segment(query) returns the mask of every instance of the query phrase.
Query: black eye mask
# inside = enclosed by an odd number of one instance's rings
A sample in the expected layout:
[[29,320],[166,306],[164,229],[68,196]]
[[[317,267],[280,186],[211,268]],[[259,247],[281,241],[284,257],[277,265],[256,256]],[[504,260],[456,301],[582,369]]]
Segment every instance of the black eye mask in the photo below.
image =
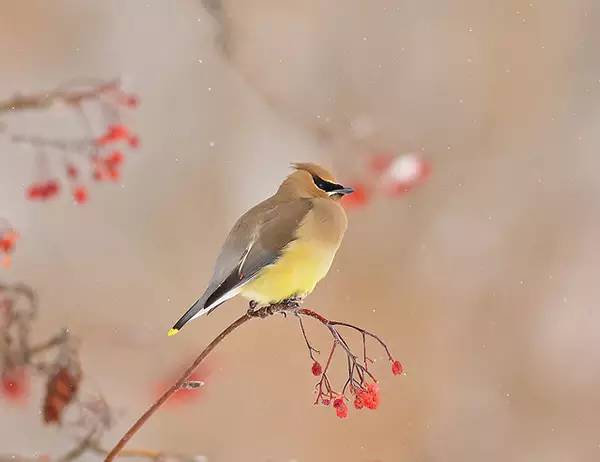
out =
[[343,186],[339,184],[333,183],[325,180],[316,175],[312,175],[313,180],[316,186],[320,189],[326,192],[330,192],[335,191],[341,189],[343,189]]

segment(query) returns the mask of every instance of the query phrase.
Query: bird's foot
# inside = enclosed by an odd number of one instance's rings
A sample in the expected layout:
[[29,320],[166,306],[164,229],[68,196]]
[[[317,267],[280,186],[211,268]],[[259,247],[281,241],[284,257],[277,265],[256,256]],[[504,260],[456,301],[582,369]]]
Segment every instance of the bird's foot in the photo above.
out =
[[251,317],[256,317],[262,319],[272,315],[278,311],[276,305],[259,306],[258,302],[254,301],[250,301],[248,310],[247,311],[247,315]]
[[304,298],[300,296],[296,296],[285,300],[280,303],[281,307],[282,305],[281,314],[285,317],[287,317],[288,311],[298,316],[298,310]]
[[259,308],[259,305],[257,301],[251,300],[249,303],[249,307],[247,311],[247,315],[251,317],[263,317],[265,316],[261,316],[260,312],[263,308]]
[[273,303],[265,306],[259,307],[259,304],[255,301],[251,301],[249,304],[249,308],[247,311],[247,316],[254,317],[264,318],[280,312],[285,318],[288,312],[296,312],[300,306],[302,299],[301,297],[293,297],[277,303]]
[[265,309],[266,314],[265,317],[267,316],[271,316],[272,315],[279,311],[277,305],[269,304],[271,305],[266,306]]
[[299,296],[295,296],[282,301],[281,303],[286,309],[290,310],[294,310],[299,308],[303,300],[303,297]]

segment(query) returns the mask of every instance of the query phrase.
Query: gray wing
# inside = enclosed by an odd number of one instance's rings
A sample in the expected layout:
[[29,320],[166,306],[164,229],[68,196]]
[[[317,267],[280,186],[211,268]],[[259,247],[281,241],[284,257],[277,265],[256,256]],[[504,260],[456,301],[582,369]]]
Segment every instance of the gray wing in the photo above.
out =
[[295,239],[296,230],[312,206],[310,199],[299,199],[292,201],[274,204],[268,200],[252,209],[239,219],[233,228],[225,242],[216,263],[213,277],[205,294],[206,300],[203,308],[212,310],[223,301],[227,300],[227,294],[252,280],[262,268],[275,262],[280,256],[282,251],[289,243]]
[[280,256],[282,251],[295,237],[297,228],[313,205],[309,199],[299,199],[282,203],[270,198],[258,205],[242,216],[234,226],[224,244],[216,263],[213,276],[206,291],[184,314],[174,325],[173,329],[176,333],[189,321],[203,314],[208,313],[236,294],[236,290],[256,277],[257,273],[266,266],[275,262]]

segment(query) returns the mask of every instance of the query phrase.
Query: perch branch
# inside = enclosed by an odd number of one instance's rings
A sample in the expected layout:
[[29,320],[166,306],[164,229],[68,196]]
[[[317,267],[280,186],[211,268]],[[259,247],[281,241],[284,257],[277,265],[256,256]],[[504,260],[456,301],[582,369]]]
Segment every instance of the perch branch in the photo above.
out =
[[[376,383],[375,377],[367,369],[367,361],[365,341],[367,337],[375,338],[384,348],[390,359],[392,358],[386,345],[379,337],[361,328],[350,324],[329,320],[313,310],[299,307],[299,300],[290,299],[282,302],[258,308],[255,303],[251,302],[249,311],[233,322],[218,335],[198,356],[194,361],[172,386],[157,399],[148,409],[127,431],[105,458],[105,462],[111,462],[120,454],[127,443],[156,411],[175,393],[180,389],[188,387],[188,379],[210,352],[230,334],[243,324],[253,318],[264,318],[277,313],[285,314],[290,312],[299,316],[306,316],[317,320],[328,329],[333,339],[333,343],[320,381],[317,385],[317,402],[324,396],[333,398],[335,394],[326,375],[335,351],[338,345],[345,351],[348,361],[349,378],[344,386],[343,391],[349,386],[351,390],[362,389],[368,376]],[[358,331],[362,335],[364,364],[360,363],[357,356],[352,352],[348,343],[335,327],[342,326]],[[314,360],[313,353],[319,352],[309,342],[300,317],[300,327],[309,352],[310,357]]]
[[174,385],[162,394],[158,399],[131,427],[107,455],[104,461],[110,462],[118,455],[127,443],[133,436],[158,409],[177,391],[183,386],[195,370],[209,353],[223,340],[237,328],[254,317],[250,314],[246,313],[232,323],[215,338],[200,354],[186,371],[181,376]]

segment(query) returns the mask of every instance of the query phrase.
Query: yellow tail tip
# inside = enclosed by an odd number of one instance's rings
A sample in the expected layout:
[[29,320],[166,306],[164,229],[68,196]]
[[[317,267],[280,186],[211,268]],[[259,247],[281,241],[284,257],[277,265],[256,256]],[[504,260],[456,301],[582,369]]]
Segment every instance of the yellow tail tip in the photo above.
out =
[[167,336],[172,336],[176,335],[179,331],[179,329],[173,328],[171,328],[168,332]]

